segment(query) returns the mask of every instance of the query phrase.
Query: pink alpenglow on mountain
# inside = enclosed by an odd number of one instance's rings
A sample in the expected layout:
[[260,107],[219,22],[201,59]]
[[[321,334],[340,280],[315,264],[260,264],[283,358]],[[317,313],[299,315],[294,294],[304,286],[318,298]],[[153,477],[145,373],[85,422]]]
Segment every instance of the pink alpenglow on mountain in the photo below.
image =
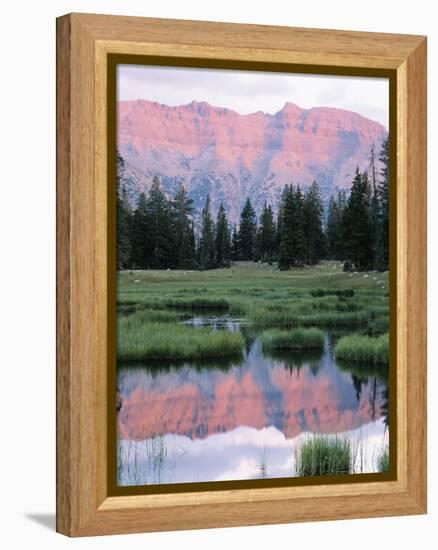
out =
[[222,201],[232,221],[237,221],[244,202],[249,197],[258,212],[266,200],[276,209],[283,186],[290,183],[308,187],[315,179],[319,185],[325,202],[336,189],[349,189],[357,166],[364,171],[369,165],[371,147],[378,151],[388,132],[382,125],[351,111],[325,107],[304,109],[287,102],[282,109],[274,114],[259,112],[243,115],[229,109],[216,107],[204,102],[193,102],[187,105],[173,107],[145,100],[118,102],[118,118],[117,147],[124,160],[128,195],[133,202],[140,192],[148,189],[154,176],[158,176],[166,192],[173,193],[181,182],[185,185],[197,209],[201,209],[209,193],[214,212]]

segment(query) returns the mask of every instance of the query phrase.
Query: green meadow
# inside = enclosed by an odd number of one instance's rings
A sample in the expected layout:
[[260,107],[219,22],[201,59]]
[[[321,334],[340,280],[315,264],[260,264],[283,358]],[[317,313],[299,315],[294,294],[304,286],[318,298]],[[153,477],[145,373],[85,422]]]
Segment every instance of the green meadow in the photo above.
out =
[[118,359],[134,360],[151,359],[194,359],[240,353],[244,341],[240,334],[222,331],[214,332],[207,328],[194,331],[182,323],[185,318],[214,310],[238,317],[262,333],[262,345],[268,349],[302,349],[323,347],[323,329],[351,331],[352,336],[339,340],[336,351],[340,358],[375,364],[387,362],[387,338],[380,335],[387,333],[389,304],[387,273],[344,273],[340,262],[326,261],[315,266],[279,271],[273,265],[249,262],[237,262],[230,267],[203,271],[166,270],[123,271],[118,274],[117,306],[118,310]]

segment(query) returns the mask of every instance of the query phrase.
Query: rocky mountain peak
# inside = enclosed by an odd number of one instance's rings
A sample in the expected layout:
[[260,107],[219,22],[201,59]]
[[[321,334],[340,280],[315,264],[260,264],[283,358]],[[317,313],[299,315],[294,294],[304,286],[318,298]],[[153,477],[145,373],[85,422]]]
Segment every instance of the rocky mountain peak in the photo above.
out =
[[286,102],[282,109],[274,114],[259,112],[244,115],[230,109],[214,106],[204,101],[193,101],[187,105],[171,106],[145,100],[118,102],[118,148],[125,161],[128,193],[133,203],[141,191],[147,190],[154,176],[158,175],[167,193],[172,194],[181,182],[185,185],[197,209],[201,209],[206,196],[210,194],[213,212],[223,203],[231,220],[237,222],[241,209],[248,196],[258,212],[266,200],[276,209],[284,184],[299,183],[304,189],[316,180],[320,186],[325,201],[338,188],[349,189],[356,167],[363,170],[368,167],[371,146],[378,150],[387,133],[383,126],[354,112],[328,107],[318,107],[303,109],[291,102]]

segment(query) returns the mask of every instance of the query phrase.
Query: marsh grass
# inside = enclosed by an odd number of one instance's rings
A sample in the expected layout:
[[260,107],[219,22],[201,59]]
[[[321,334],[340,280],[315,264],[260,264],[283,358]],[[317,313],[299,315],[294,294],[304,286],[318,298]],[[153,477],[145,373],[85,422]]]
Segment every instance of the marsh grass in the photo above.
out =
[[377,317],[373,319],[368,322],[368,329],[367,331],[370,336],[374,336],[381,335],[389,331],[389,320],[388,315],[381,317]]
[[317,326],[330,327],[356,326],[365,325],[368,323],[370,316],[367,311],[332,311],[330,312],[323,312],[300,317],[299,322],[302,326],[317,325]]
[[266,331],[261,335],[261,340],[263,348],[269,350],[291,350],[322,349],[324,345],[324,333],[320,330],[316,328],[311,328],[305,329],[300,328],[288,331],[273,329]]
[[191,297],[189,298],[171,298],[164,300],[164,306],[171,308],[194,309],[207,309],[228,310],[231,303],[227,300],[222,298],[206,297]]
[[299,320],[302,316],[297,308],[283,306],[273,309],[272,306],[265,307],[259,306],[250,308],[247,312],[247,316],[249,320],[254,326],[262,328],[265,327],[273,327],[277,326],[286,327],[295,327],[299,325]]
[[213,332],[209,329],[201,328],[195,330],[180,324],[156,322],[139,322],[135,315],[118,319],[118,332],[117,349],[118,359],[122,361],[142,360],[151,359],[175,360],[194,359],[232,355],[241,355],[244,344],[244,337],[238,332],[217,331]]
[[381,451],[377,458],[377,468],[378,472],[383,473],[388,472],[390,464],[389,459],[389,449],[387,445],[381,450]]
[[181,318],[181,316],[174,312],[165,310],[153,309],[140,309],[128,316],[130,326],[143,324],[149,322],[170,323],[174,323],[178,322]]
[[256,307],[248,311],[248,318],[255,326],[262,327],[273,327],[277,326],[284,327],[304,327],[313,326],[330,327],[359,326],[363,325],[366,326],[370,318],[370,314],[366,311],[330,311],[312,312],[312,310],[305,311],[302,306],[293,306],[289,308],[283,306],[275,310],[269,309],[265,307]]
[[[285,305],[294,312],[302,315],[320,311],[354,311],[367,308],[371,304],[377,308],[387,305],[385,290],[377,287],[371,278],[352,277],[342,272],[342,267],[324,262],[317,266],[293,269],[284,273],[249,262],[238,262],[230,268],[204,271],[137,271],[119,272],[118,277],[118,305],[128,305],[146,308],[187,308],[200,309],[207,308],[238,309],[240,314],[254,306],[265,307],[272,304]],[[381,278],[387,280],[387,274]]]
[[266,447],[264,447],[260,450],[259,455],[259,462],[258,467],[259,477],[263,479],[269,477],[268,469],[269,457],[269,449]]
[[302,443],[295,451],[295,475],[301,477],[349,474],[352,469],[352,455],[350,443],[348,439],[334,435],[315,435]]
[[311,291],[311,295],[315,297],[333,296],[352,297],[354,296],[354,290],[352,289],[326,289],[318,288]]
[[354,334],[342,337],[337,343],[335,347],[335,352],[336,358],[345,361],[351,361],[361,363],[367,363],[387,365],[389,354],[389,339],[388,334],[384,334],[376,338]]
[[117,450],[117,477],[119,485],[143,485],[161,483],[171,474],[172,468],[172,464],[166,444],[165,436],[153,434],[149,439],[135,439],[124,441],[118,439]]
[[137,304],[118,304],[117,307],[117,314],[120,315],[128,315],[133,313],[137,311]]

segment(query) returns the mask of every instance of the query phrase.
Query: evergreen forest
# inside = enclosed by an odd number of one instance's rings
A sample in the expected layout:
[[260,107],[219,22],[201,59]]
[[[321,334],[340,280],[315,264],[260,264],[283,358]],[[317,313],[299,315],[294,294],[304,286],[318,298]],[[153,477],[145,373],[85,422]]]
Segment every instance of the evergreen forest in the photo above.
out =
[[305,191],[297,184],[285,185],[278,205],[264,204],[258,219],[250,198],[244,204],[238,224],[231,224],[222,203],[214,217],[208,195],[195,227],[193,201],[182,184],[171,199],[166,195],[158,178],[154,177],[149,192],[140,194],[133,209],[127,198],[123,158],[117,153],[117,268],[121,270],[140,269],[171,269],[204,270],[230,266],[235,261],[275,262],[280,270],[317,264],[320,260],[331,259],[343,262],[345,271],[387,271],[389,258],[389,148],[388,139],[383,142],[379,155],[381,169],[377,172],[372,151],[369,169],[361,173],[357,167],[348,195],[343,189],[331,197],[325,212],[319,186],[315,181]]

